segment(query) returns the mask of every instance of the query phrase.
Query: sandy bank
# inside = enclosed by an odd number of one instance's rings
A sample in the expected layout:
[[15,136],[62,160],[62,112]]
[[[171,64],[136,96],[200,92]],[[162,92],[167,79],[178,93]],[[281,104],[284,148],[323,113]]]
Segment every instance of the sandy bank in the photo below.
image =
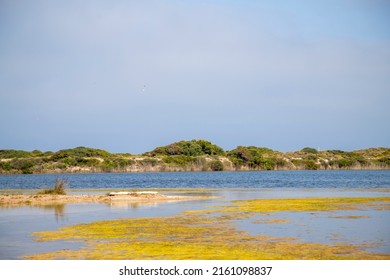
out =
[[156,202],[167,201],[190,200],[210,199],[214,197],[206,196],[177,196],[165,195],[157,193],[133,192],[133,193],[114,195],[50,195],[30,194],[32,195],[24,194],[0,194],[0,206],[6,207],[15,206],[33,205],[34,206],[56,204],[81,203],[103,203],[118,202],[122,201],[127,202]]

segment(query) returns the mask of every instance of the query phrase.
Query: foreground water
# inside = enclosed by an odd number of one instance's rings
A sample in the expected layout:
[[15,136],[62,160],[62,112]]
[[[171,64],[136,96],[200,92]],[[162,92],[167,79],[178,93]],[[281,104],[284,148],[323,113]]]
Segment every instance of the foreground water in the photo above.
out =
[[[104,192],[108,189],[158,188],[166,194],[210,195],[220,197],[215,199],[166,203],[140,204],[129,203],[103,204],[74,204],[33,207],[28,206],[8,208],[0,207],[0,259],[19,259],[26,255],[55,250],[80,248],[84,244],[65,242],[35,242],[31,232],[53,230],[64,226],[101,220],[138,217],[172,216],[187,210],[205,209],[229,204],[231,200],[239,199],[307,197],[367,197],[390,196],[390,171],[282,171],[278,172],[242,172],[196,173],[78,174],[50,175],[0,175],[0,191],[17,190],[27,192],[53,184],[56,178],[67,179],[73,193],[87,193]],[[344,242],[350,244],[372,244],[368,250],[374,252],[390,253],[390,218],[389,211],[380,211],[372,209],[326,212],[314,213],[300,213],[286,212],[273,214],[275,219],[286,219],[291,222],[278,224],[263,224],[249,219],[237,222],[237,227],[246,230],[250,233],[280,237],[292,237],[304,242],[316,242],[330,244]],[[361,217],[357,219],[344,218],[346,217]]]

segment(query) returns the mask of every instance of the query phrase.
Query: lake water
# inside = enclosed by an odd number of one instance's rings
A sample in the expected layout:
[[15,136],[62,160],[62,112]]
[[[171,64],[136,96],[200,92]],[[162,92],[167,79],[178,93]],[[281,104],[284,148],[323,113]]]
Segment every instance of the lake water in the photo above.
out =
[[[211,172],[189,173],[119,173],[97,174],[0,175],[0,192],[7,192],[15,189],[19,192],[34,192],[38,189],[53,185],[57,178],[66,179],[69,183],[71,193],[88,193],[107,192],[107,189],[128,189],[159,188],[161,193],[168,194],[209,195],[218,196],[218,199],[145,204],[123,203],[100,204],[94,203],[71,204],[40,207],[25,206],[19,207],[0,207],[0,259],[19,259],[26,255],[48,251],[79,248],[83,243],[61,242],[36,242],[31,235],[32,232],[52,230],[68,225],[111,219],[138,217],[169,216],[178,214],[186,210],[205,209],[229,204],[231,200],[238,199],[308,197],[365,197],[390,196],[390,170],[382,171],[272,171],[250,172]],[[305,242],[317,242],[329,244],[340,242],[359,244],[373,243],[368,251],[390,253],[390,211],[379,211],[371,209],[362,210],[309,213],[274,213],[273,217],[279,219],[288,219],[290,223],[276,224],[260,224],[250,219],[237,222],[237,226],[253,234],[257,234],[281,237],[292,237]],[[360,219],[341,219],[336,217],[349,215],[364,216]]]
[[367,188],[386,188],[390,187],[390,170],[360,171],[270,171],[248,172],[180,172],[140,173],[109,173],[87,174],[48,174],[26,175],[0,175],[0,189],[19,189],[24,190],[40,188],[53,185],[56,178],[66,179],[72,189],[141,188]]

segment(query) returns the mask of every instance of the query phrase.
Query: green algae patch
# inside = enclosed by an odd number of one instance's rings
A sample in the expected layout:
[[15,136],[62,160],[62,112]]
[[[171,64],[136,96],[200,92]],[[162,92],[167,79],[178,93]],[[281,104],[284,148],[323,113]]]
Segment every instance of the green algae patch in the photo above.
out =
[[259,218],[255,220],[254,219],[253,224],[275,224],[287,223],[291,222],[287,219],[270,218]]
[[85,247],[78,250],[63,250],[28,256],[24,257],[30,259],[102,259],[171,260],[217,260],[232,259],[245,260],[326,259],[390,259],[390,254],[369,253],[365,251],[370,245],[335,244],[331,245],[316,243],[301,242],[293,238],[280,238],[257,235],[251,235],[247,232],[236,228],[234,222],[241,219],[247,219],[257,214],[255,223],[285,223],[289,220],[273,218],[270,213],[278,211],[319,211],[361,209],[378,203],[385,204],[389,202],[389,198],[312,198],[308,199],[270,199],[233,201],[231,206],[220,208],[218,210],[188,211],[181,215],[166,217],[138,218],[102,221],[65,227],[55,231],[39,232],[33,235],[41,242],[58,240],[79,241],[85,241]]
[[370,218],[369,216],[359,215],[349,215],[345,216],[331,216],[328,218],[344,219],[361,219]]
[[271,212],[277,212],[286,211],[290,212],[311,211],[326,211],[349,210],[357,210],[370,207],[379,210],[388,210],[390,205],[390,197],[382,197],[368,198],[370,197],[346,198],[342,197],[340,198],[304,198],[282,199],[266,199],[244,200],[238,200],[232,201],[232,205],[223,207],[222,212],[235,212],[248,213],[264,212],[262,213]]

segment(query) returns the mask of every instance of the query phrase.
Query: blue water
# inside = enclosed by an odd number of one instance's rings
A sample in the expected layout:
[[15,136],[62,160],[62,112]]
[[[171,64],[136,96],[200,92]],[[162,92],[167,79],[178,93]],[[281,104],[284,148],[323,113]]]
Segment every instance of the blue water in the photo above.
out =
[[69,183],[70,189],[137,188],[281,188],[363,188],[367,189],[378,188],[390,188],[390,170],[386,170],[342,171],[338,170],[336,171],[263,171],[241,172],[193,172],[139,173],[109,173],[87,174],[49,174],[27,175],[0,175],[0,190],[15,189],[25,190],[43,188],[48,186],[52,186],[57,178],[66,179]]

